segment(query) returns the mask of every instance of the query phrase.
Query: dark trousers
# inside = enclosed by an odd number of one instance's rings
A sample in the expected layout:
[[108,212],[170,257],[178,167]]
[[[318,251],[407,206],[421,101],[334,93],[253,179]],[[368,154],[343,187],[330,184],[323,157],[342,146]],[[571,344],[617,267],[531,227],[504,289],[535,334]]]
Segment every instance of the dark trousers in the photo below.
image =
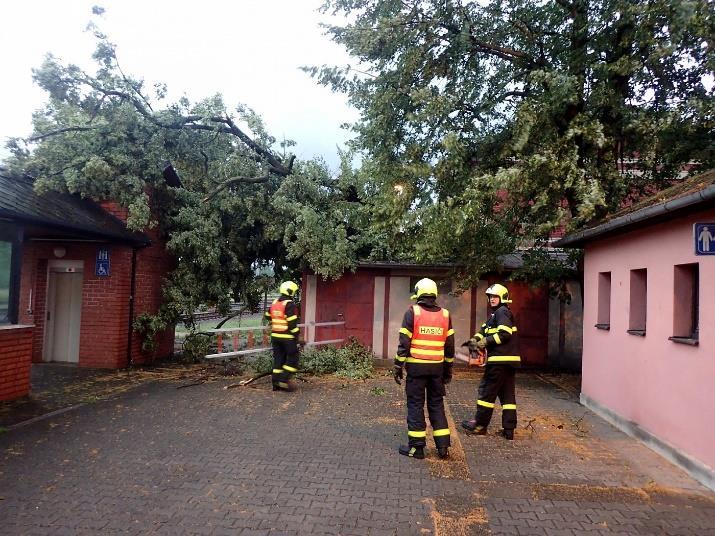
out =
[[426,443],[426,424],[424,412],[424,406],[426,400],[430,423],[432,427],[436,448],[450,447],[449,427],[445,412],[443,399],[445,395],[445,389],[442,376],[412,376],[408,375],[406,379],[407,416],[409,447],[424,447]]
[[487,427],[490,422],[497,396],[502,407],[502,427],[506,430],[515,430],[517,423],[516,401],[515,394],[515,369],[508,365],[495,364],[486,366],[484,375],[479,386],[476,417],[477,426]]
[[272,337],[273,362],[272,381],[273,385],[277,387],[286,387],[294,372],[297,371],[299,358],[297,343],[295,339],[283,339]]

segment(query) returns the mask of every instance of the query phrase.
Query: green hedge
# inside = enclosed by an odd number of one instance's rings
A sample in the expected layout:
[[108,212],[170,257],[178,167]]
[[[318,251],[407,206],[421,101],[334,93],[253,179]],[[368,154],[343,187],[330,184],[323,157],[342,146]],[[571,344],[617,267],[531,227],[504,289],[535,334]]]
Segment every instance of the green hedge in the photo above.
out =
[[311,348],[303,352],[300,357],[300,369],[306,373],[319,375],[328,374],[354,379],[367,379],[373,374],[374,356],[371,351],[362,345],[355,338],[350,338],[346,344],[340,348],[328,346],[320,348]]

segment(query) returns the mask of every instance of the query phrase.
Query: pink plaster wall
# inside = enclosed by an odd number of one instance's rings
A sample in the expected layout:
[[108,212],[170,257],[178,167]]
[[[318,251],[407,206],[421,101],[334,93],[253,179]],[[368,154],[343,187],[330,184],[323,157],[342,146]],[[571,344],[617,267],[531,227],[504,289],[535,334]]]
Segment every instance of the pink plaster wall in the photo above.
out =
[[[585,272],[582,393],[622,417],[637,423],[655,436],[710,467],[715,469],[715,385],[715,256],[695,256],[693,242],[693,222],[715,221],[715,208],[614,237],[597,241],[587,246],[585,256]],[[699,347],[669,342],[668,337],[673,335],[674,285],[674,265],[699,262],[700,284]],[[630,270],[647,268],[647,327],[645,338],[628,334]],[[593,326],[597,323],[599,271],[611,273],[610,331],[600,330]]]

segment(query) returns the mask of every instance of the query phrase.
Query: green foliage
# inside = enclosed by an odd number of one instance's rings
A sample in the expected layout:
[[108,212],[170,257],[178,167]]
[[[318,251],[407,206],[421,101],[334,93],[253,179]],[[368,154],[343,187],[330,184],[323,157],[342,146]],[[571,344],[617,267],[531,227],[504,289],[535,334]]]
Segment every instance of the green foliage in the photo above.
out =
[[[355,212],[359,199],[346,200],[347,179],[331,177],[323,161],[295,162],[295,156],[285,152],[294,142],[278,143],[267,131],[261,118],[246,105],[228,106],[219,93],[193,103],[186,98],[169,103],[165,86],[145,87],[144,81],[122,71],[114,45],[95,27],[91,26],[98,41],[95,53],[96,71],[91,74],[49,55],[33,73],[35,82],[49,94],[45,108],[33,116],[34,133],[28,140],[10,139],[11,158],[3,165],[9,172],[33,176],[37,192],[54,191],[73,193],[96,200],[112,200],[129,209],[128,228],[139,231],[154,230],[177,261],[164,286],[164,306],[153,318],[143,314],[135,324],[149,350],[153,334],[203,306],[215,307],[220,314],[228,314],[232,300],[256,307],[265,291],[274,289],[277,281],[309,268],[327,277],[336,277],[354,265],[360,245]],[[181,185],[168,186],[161,171],[168,161],[180,176]],[[101,15],[101,8],[94,8],[95,15]]]
[[271,352],[262,352],[256,354],[248,360],[248,364],[251,370],[256,374],[260,374],[267,373],[271,372],[273,365],[273,360]]
[[[566,0],[546,3],[523,0],[394,2],[390,0],[326,0],[323,10],[346,15],[347,25],[328,27],[329,34],[350,53],[360,69],[330,67],[305,69],[321,83],[346,94],[362,114],[355,130],[354,149],[362,152],[363,195],[372,217],[364,233],[374,258],[463,263],[469,277],[497,266],[499,255],[540,244],[559,226],[574,228],[618,207],[626,196],[639,195],[669,183],[687,163],[697,162],[704,168],[715,166],[715,106],[712,83],[715,13],[707,0],[636,2],[625,0]],[[625,163],[633,173],[620,172]]]
[[366,379],[372,376],[374,355],[354,338],[350,338],[346,344],[340,348],[330,346],[308,349],[301,354],[300,361],[301,370],[311,374],[331,374],[352,379]]
[[183,361],[194,363],[201,361],[210,352],[214,335],[201,332],[192,332],[187,334],[182,345],[182,352],[181,356]]
[[152,315],[145,313],[136,316],[133,322],[133,328],[142,338],[142,350],[148,353],[152,353],[156,348],[156,335],[168,328],[166,320],[161,315]]

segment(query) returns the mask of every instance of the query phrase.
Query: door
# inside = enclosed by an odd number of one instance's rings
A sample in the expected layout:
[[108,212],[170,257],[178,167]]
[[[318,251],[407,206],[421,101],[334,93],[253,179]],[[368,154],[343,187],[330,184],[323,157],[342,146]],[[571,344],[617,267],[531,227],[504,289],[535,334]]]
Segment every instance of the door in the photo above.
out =
[[82,289],[83,273],[74,267],[50,267],[48,283],[48,293],[46,335],[44,350],[44,361],[77,363],[79,358],[80,319],[81,313]]

